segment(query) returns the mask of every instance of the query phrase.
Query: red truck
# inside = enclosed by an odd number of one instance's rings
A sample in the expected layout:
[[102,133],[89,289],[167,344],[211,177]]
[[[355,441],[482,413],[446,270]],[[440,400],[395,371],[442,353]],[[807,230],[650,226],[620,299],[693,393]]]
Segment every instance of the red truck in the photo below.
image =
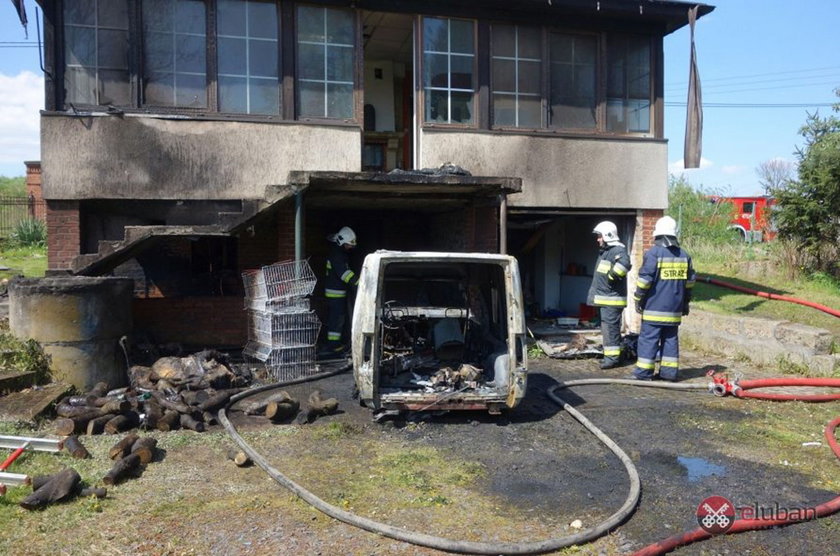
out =
[[715,203],[728,203],[732,205],[732,211],[730,215],[730,228],[737,230],[743,240],[754,242],[767,241],[775,239],[777,232],[772,220],[772,208],[775,204],[773,197],[763,196],[731,197],[712,196],[711,201]]

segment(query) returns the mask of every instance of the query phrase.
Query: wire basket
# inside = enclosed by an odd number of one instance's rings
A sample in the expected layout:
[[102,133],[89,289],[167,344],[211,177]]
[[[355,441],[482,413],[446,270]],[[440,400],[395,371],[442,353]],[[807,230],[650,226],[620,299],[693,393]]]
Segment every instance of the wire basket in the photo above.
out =
[[273,348],[315,346],[321,326],[320,320],[314,312],[275,313],[250,310],[248,321],[248,340],[268,345]]
[[320,370],[316,362],[316,346],[282,348],[278,348],[272,349],[265,363],[268,373],[277,381],[293,380],[305,376],[315,374]]
[[267,297],[271,300],[285,299],[297,297],[304,297],[312,294],[317,280],[307,260],[303,259],[282,262],[262,267]]

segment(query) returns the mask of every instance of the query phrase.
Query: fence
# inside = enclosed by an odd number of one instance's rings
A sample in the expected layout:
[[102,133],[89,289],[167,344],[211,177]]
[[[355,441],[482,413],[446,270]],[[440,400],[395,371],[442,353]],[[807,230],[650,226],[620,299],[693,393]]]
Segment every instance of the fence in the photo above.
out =
[[34,196],[16,196],[0,195],[0,237],[8,237],[20,221],[28,219],[37,219],[43,221],[45,220],[45,204],[43,200],[36,200]]

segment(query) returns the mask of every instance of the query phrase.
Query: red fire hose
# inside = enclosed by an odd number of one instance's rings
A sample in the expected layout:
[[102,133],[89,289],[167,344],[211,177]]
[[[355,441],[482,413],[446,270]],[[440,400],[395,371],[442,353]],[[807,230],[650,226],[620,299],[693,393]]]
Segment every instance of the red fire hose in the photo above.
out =
[[[729,393],[737,397],[747,397],[772,400],[793,400],[817,402],[840,400],[840,394],[832,395],[792,395],[749,393],[744,390],[773,386],[817,386],[840,387],[840,379],[792,378],[768,379],[730,382],[723,374],[713,375],[713,393],[722,396]],[[840,496],[814,507],[807,517],[803,515],[793,515],[782,518],[741,519],[735,521],[725,534],[731,534],[777,526],[793,524],[814,518],[820,518],[840,511]],[[675,535],[648,546],[634,553],[634,556],[648,556],[664,554],[678,547],[709,538],[713,535],[704,529],[699,528]],[[840,460],[840,446],[835,435],[835,430],[840,424],[840,417],[837,417],[827,425],[824,432],[826,440],[836,457]]]
[[785,301],[799,304],[817,309],[836,317],[840,317],[840,311],[831,308],[820,304],[797,298],[779,295],[732,284],[705,276],[699,276],[698,280],[714,285],[769,299]]

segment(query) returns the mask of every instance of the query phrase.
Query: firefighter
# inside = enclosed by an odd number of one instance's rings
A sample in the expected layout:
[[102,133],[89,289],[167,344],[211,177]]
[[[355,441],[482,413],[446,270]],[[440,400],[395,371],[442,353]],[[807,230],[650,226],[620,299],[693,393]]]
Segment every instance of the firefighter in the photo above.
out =
[[350,227],[344,226],[336,233],[327,237],[330,244],[326,265],[325,296],[327,300],[328,315],[327,322],[327,343],[325,351],[322,355],[340,355],[344,353],[343,333],[347,312],[347,298],[348,288],[355,289],[358,283],[358,277],[349,266],[348,252],[356,247],[356,234]]
[[592,283],[588,293],[587,304],[599,308],[604,356],[600,364],[601,369],[614,368],[620,364],[621,320],[623,311],[627,304],[627,288],[626,277],[631,265],[625,245],[620,242],[616,226],[613,222],[603,221],[596,225],[592,232],[596,234],[600,251],[596,261]]
[[670,216],[664,216],[656,222],[654,230],[655,245],[644,254],[642,267],[639,272],[634,298],[636,311],[643,316],[637,351],[638,357],[633,377],[642,380],[653,380],[657,354],[661,355],[659,378],[676,382],[679,369],[679,351],[678,330],[682,316],[689,314],[689,304],[695,280],[691,257],[678,245],[676,223]]

